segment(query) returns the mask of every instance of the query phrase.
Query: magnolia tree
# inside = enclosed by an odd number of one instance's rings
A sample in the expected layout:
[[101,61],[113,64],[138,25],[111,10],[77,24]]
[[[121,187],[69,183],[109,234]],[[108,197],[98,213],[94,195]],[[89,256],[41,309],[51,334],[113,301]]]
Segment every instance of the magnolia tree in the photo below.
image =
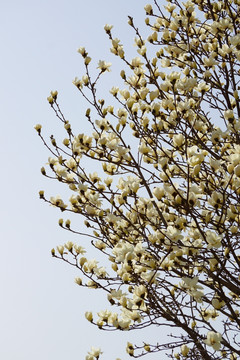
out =
[[[101,329],[132,330],[152,326],[168,328],[170,337],[168,343],[158,343],[127,344],[126,350],[129,355],[137,358],[149,353],[165,352],[172,359],[240,359],[240,318],[239,314],[240,276],[240,106],[239,102],[240,48],[240,0],[195,0],[183,2],[170,0],[163,5],[157,0],[145,6],[145,26],[149,27],[149,35],[145,40],[130,16],[129,23],[135,34],[136,57],[129,59],[120,40],[112,36],[112,26],[106,24],[105,29],[111,43],[111,52],[121,59],[123,66],[120,76],[121,86],[109,89],[113,98],[110,105],[98,96],[97,86],[112,64],[102,60],[98,64],[96,78],[91,75],[91,58],[84,47],[78,50],[84,60],[85,72],[81,79],[76,78],[73,82],[79,92],[90,104],[86,112],[86,120],[93,130],[88,134],[75,132],[62,113],[57,100],[57,92],[52,92],[48,100],[56,115],[65,128],[66,136],[60,145],[52,135],[49,144],[42,135],[41,124],[35,127],[40,137],[51,153],[48,162],[50,173],[41,168],[43,176],[60,181],[72,193],[67,203],[60,196],[47,198],[40,190],[40,198],[65,212],[79,214],[85,219],[86,232],[73,228],[69,219],[59,219],[59,225],[70,232],[89,237],[91,243],[101,254],[98,260],[88,259],[83,247],[70,241],[52,250],[52,255],[76,267],[82,276],[76,278],[77,285],[105,291],[110,307],[94,315],[90,311],[85,314],[86,318]],[[89,360],[98,359],[101,353],[100,349],[92,349],[85,358]],[[98,171],[90,173],[88,166],[91,162]]]

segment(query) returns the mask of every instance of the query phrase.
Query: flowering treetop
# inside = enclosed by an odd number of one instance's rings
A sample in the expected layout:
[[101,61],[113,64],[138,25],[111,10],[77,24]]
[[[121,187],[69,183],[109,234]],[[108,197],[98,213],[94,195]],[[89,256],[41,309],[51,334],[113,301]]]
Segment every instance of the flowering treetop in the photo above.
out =
[[[44,140],[40,124],[35,127],[51,154],[48,160],[51,175],[42,167],[43,175],[56,179],[67,186],[71,194],[68,203],[59,196],[47,198],[41,190],[40,197],[64,212],[75,213],[83,216],[93,246],[103,254],[106,260],[103,265],[95,259],[88,259],[83,247],[70,241],[52,250],[52,255],[74,265],[83,275],[75,279],[78,285],[105,291],[110,305],[115,311],[106,309],[93,316],[92,312],[86,312],[86,318],[101,329],[131,330],[151,326],[168,326],[179,330],[167,344],[158,343],[137,345],[127,344],[127,353],[133,357],[165,350],[171,359],[237,359],[240,355],[239,340],[240,252],[240,135],[239,75],[240,43],[240,0],[221,1],[197,0],[182,2],[175,0],[167,1],[165,7],[156,0],[153,5],[145,5],[147,17],[145,21],[151,32],[147,39],[143,39],[131,16],[128,22],[135,32],[136,57],[128,59],[120,40],[112,36],[112,25],[106,25],[105,30],[111,42],[111,52],[123,61],[125,69],[120,72],[123,88],[112,86],[113,103],[109,105],[98,96],[97,86],[100,80],[110,69],[111,64],[103,60],[98,61],[98,76],[93,80],[90,72],[91,58],[84,47],[79,48],[85,67],[85,74],[72,82],[91,106],[86,110],[86,118],[92,128],[92,134],[76,133],[61,111],[57,100],[58,92],[51,92],[48,101],[66,130],[66,135],[61,144],[52,136],[50,145]],[[59,219],[59,225],[70,232],[84,234],[71,226],[70,220]],[[84,158],[101,166],[101,170],[89,174]],[[98,359],[102,351],[93,348],[86,360]]]

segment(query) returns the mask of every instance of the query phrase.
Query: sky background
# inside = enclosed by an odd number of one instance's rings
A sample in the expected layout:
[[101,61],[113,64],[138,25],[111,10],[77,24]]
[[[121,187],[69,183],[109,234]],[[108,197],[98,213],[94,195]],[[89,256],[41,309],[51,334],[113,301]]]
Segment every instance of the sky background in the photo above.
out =
[[[159,329],[152,331],[148,330],[145,338],[142,330],[136,333],[110,332],[101,332],[85,320],[84,313],[88,310],[99,311],[106,307],[105,296],[86,289],[79,288],[74,282],[77,271],[62,262],[52,258],[50,252],[52,248],[69,240],[78,242],[85,245],[86,239],[75,238],[58,227],[59,212],[38,199],[38,190],[45,189],[48,196],[59,194],[57,184],[49,181],[40,174],[40,167],[46,164],[49,154],[43,146],[34,129],[35,123],[42,123],[45,136],[59,132],[58,123],[46,99],[51,90],[58,90],[60,103],[67,118],[79,127],[79,132],[83,132],[85,128],[83,116],[86,106],[76,88],[71,84],[74,77],[83,75],[82,57],[76,51],[78,47],[85,46],[97,65],[99,58],[113,63],[112,70],[102,88],[103,95],[114,85],[118,85],[121,65],[109,52],[110,43],[103,29],[106,23],[114,24],[114,36],[119,37],[130,54],[135,54],[133,43],[134,33],[127,24],[127,15],[134,16],[137,25],[144,25],[145,14],[143,7],[148,2],[141,0],[118,1],[46,0],[37,1],[31,0],[1,0],[0,5],[1,56],[0,76],[1,154],[1,259],[0,263],[1,285],[0,308],[0,333],[1,339],[0,358],[6,360],[47,360],[84,359],[91,345],[104,349],[102,360],[125,359],[125,344],[127,340],[140,343],[155,337],[160,342],[165,340]],[[159,355],[148,358],[156,359]]]

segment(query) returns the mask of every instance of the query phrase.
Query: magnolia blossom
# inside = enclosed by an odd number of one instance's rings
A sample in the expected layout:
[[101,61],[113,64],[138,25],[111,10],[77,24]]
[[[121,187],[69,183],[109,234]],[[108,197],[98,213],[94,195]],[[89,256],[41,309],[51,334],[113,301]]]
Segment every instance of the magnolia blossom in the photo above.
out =
[[208,244],[208,248],[219,248],[221,246],[222,236],[221,236],[216,233],[209,230],[206,233],[206,239]]
[[207,345],[213,347],[213,349],[217,351],[220,350],[221,346],[222,336],[219,332],[209,331],[207,334],[207,339],[203,342]]
[[144,8],[147,14],[152,14],[152,10],[153,12],[152,7],[150,4],[149,4],[147,4]]
[[90,360],[99,359],[100,354],[102,354],[103,353],[100,348],[97,348],[91,347],[91,351],[89,351],[87,356],[85,358],[86,360]]
[[59,195],[55,196],[57,197],[52,197],[50,198],[51,204],[60,208],[63,210],[67,208],[67,204],[65,204],[61,198],[61,196]]
[[82,56],[86,55],[86,52],[85,47],[79,47],[77,51],[78,51],[78,54],[79,52]]
[[182,287],[186,289],[189,294],[198,302],[202,302],[202,296],[204,295],[203,288],[200,284],[199,286],[198,283],[199,278],[196,276],[193,278],[184,277],[182,278],[183,282],[181,284]]
[[181,352],[184,357],[187,357],[188,354],[190,349],[189,348],[187,345],[182,345],[181,348]]
[[102,60],[99,60],[98,67],[96,68],[99,68],[102,72],[109,71],[110,71],[111,64],[112,63],[108,62]]
[[104,27],[104,29],[107,33],[110,32],[113,27],[113,25],[106,24]]

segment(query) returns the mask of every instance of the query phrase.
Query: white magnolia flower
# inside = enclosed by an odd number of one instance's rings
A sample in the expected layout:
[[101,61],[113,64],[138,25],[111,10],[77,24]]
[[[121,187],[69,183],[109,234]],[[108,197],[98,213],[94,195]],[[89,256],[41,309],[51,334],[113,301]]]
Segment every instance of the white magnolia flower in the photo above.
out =
[[209,331],[207,334],[207,339],[205,340],[204,341],[205,344],[209,346],[212,346],[214,350],[219,350],[221,346],[221,342],[222,338],[221,334],[219,332]]
[[203,288],[200,284],[199,286],[198,283],[199,278],[196,276],[192,278],[187,277],[183,277],[182,279],[183,281],[181,284],[182,288],[185,288],[189,294],[190,295],[198,302],[202,302],[202,296],[204,295]]
[[95,359],[93,358],[98,359],[100,355],[101,354],[103,353],[100,348],[97,348],[91,347],[91,351],[89,351],[87,357],[86,355],[86,360]]
[[99,60],[98,67],[96,68],[99,68],[102,72],[109,71],[110,71],[110,68],[111,64],[112,63],[101,60]]
[[110,32],[113,27],[113,25],[106,24],[104,27],[104,29],[108,34]]
[[217,248],[221,247],[222,236],[221,236],[210,230],[206,231],[206,239],[208,244],[208,248],[210,249],[213,248]]
[[153,10],[152,11],[152,6],[149,4],[147,4],[144,8],[146,12],[146,14],[150,14],[148,15],[152,14]]

